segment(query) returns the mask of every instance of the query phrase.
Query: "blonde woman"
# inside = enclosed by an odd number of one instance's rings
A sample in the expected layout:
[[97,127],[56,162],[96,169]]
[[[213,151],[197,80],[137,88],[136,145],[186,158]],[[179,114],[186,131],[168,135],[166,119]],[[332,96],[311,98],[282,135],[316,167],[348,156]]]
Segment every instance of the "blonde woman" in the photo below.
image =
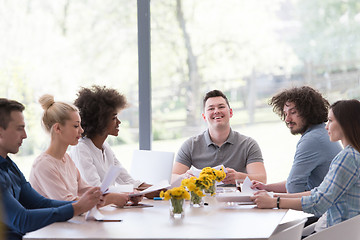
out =
[[[78,170],[70,157],[66,152],[69,145],[76,145],[82,134],[81,121],[78,110],[74,105],[62,102],[55,102],[53,96],[49,95],[44,95],[38,100],[44,110],[42,121],[43,126],[50,135],[51,141],[49,146],[46,151],[39,155],[34,161],[30,175],[30,182],[34,189],[44,196],[52,199],[74,201],[78,200],[91,186],[86,183],[82,178]],[[120,207],[124,206],[129,200],[128,195],[117,193],[111,193],[103,196],[102,201],[102,206],[112,203]]]

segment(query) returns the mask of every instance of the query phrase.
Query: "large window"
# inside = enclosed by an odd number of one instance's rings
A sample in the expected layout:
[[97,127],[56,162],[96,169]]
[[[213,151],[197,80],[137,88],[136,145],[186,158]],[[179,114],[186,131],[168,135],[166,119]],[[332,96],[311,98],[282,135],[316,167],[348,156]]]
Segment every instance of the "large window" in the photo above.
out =
[[117,138],[108,138],[113,145],[124,144],[130,144],[136,148],[138,139],[136,131],[138,122],[137,99],[138,60],[137,55],[137,10],[136,1],[120,0],[113,1],[105,0],[77,1],[66,0],[54,1],[41,0],[35,1],[17,1],[0,0],[0,7],[0,51],[1,55],[0,62],[0,96],[15,99],[25,104],[26,108],[25,114],[28,136],[18,154],[13,157],[26,174],[30,171],[31,165],[35,157],[46,148],[49,142],[49,138],[41,128],[41,118],[42,110],[38,100],[41,95],[47,93],[54,95],[55,100],[73,102],[80,87],[89,87],[94,84],[103,85],[115,88],[126,95],[131,104],[130,108],[122,112],[122,134]]
[[[359,76],[360,68],[360,6],[356,0],[341,1],[323,0],[222,0],[151,0],[151,57],[152,103],[152,146],[153,150],[177,151],[183,141],[190,136],[201,133],[207,127],[201,117],[202,105],[201,100],[206,91],[219,88],[227,94],[235,114],[230,123],[234,129],[257,140],[263,152],[269,181],[285,180],[291,165],[298,137],[292,135],[267,104],[270,97],[279,90],[292,86],[309,85],[318,89],[332,102],[340,98],[360,98]],[[98,84],[113,87],[125,94],[132,106],[121,114],[122,125],[119,138],[108,137],[124,166],[130,167],[132,150],[137,149],[139,136],[138,103],[137,2],[125,0],[55,1],[40,0],[36,1],[18,1],[0,0],[0,53],[0,96],[18,100],[26,105],[26,118],[28,135],[20,154],[13,157],[25,173],[30,169],[32,161],[46,146],[49,141],[40,126],[41,110],[37,100],[41,94],[52,93],[57,100],[73,101],[80,87]]]
[[273,1],[259,0],[227,0],[223,1],[211,0],[176,0],[172,1],[160,0],[151,0],[151,14],[153,102],[153,128],[154,138],[175,138],[198,134],[206,128],[201,116],[201,98],[208,90],[221,89],[228,95],[235,116],[231,119],[232,127],[242,133],[252,137],[258,141],[263,153],[269,181],[285,180],[292,162],[298,136],[293,136],[268,105],[269,98],[279,90],[293,86],[309,85],[321,91],[330,102],[343,98],[360,98],[360,92],[360,6],[357,0],[340,1],[324,0],[277,0]]

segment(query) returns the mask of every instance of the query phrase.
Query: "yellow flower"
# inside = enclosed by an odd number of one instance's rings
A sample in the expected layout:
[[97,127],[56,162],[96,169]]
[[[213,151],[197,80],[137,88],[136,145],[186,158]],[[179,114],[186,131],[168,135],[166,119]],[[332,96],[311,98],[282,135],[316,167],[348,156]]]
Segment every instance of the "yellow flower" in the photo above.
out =
[[211,177],[212,176],[207,174],[204,174],[200,175],[198,179],[199,181],[199,185],[203,186],[201,187],[207,189],[211,186],[213,185],[213,180],[215,180]]
[[186,190],[183,185],[179,187],[177,187],[167,190],[164,194],[163,190],[160,194],[160,197],[164,197],[165,200],[174,199],[190,199],[190,195]]
[[[200,196],[204,196],[203,190],[205,189],[205,191],[210,192],[212,195],[215,194],[214,186],[215,182],[216,181],[220,182],[224,179],[226,175],[224,169],[218,170],[214,169],[210,167],[207,167],[203,168],[198,178],[194,177],[192,177],[188,179],[183,179],[181,183],[181,186],[186,187],[188,191],[193,192]],[[172,195],[174,198],[178,198],[179,192],[175,192],[175,189]]]
[[198,189],[197,189],[193,192],[196,194],[201,197],[205,196],[205,195],[202,190]]
[[216,181],[220,182],[221,181],[226,177],[226,174],[222,166],[221,170],[214,170],[216,178]]
[[181,183],[181,185],[185,187],[190,191],[195,191],[193,190],[197,188],[197,187],[196,183],[197,179],[196,177],[192,177],[188,179],[183,179]]
[[207,175],[209,179],[218,181],[219,182],[223,180],[226,176],[223,166],[220,171],[210,167],[205,167],[207,168],[203,168],[200,174],[200,176],[205,175]]

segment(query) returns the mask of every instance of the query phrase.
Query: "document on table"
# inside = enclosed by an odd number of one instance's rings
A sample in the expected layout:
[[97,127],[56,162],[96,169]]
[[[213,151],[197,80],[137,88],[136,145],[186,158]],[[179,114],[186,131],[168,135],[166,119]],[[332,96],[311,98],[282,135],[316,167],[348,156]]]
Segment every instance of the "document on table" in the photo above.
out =
[[[104,194],[108,192],[109,187],[115,180],[118,176],[121,170],[119,167],[115,166],[114,166],[110,168],[106,174],[102,183],[100,187],[101,192]],[[106,220],[105,216],[101,214],[98,210],[96,206],[86,213],[85,220],[97,220],[102,221]],[[110,219],[108,220],[114,221],[114,219]]]

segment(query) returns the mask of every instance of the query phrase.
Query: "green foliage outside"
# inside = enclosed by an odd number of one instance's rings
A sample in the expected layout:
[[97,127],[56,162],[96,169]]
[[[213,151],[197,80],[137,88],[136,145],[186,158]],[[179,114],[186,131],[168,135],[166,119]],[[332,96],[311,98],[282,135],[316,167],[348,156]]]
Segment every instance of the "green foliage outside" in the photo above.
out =
[[[201,117],[202,104],[201,100],[205,92],[217,88],[223,90],[228,96],[235,113],[231,124],[239,127],[262,123],[279,121],[267,104],[268,99],[277,91],[290,86],[308,84],[318,88],[332,101],[342,98],[359,98],[360,40],[360,4],[355,0],[342,1],[328,0],[276,0],[272,1],[260,0],[251,1],[247,0],[151,0],[151,46],[153,139],[157,140],[185,138],[198,132],[206,127]],[[109,140],[112,145],[136,144],[138,140],[138,109],[137,2],[125,0],[94,0],[90,1],[60,0],[16,1],[0,0],[0,53],[0,96],[18,100],[26,105],[25,114],[28,136],[21,150],[22,155],[36,154],[46,148],[49,139],[42,129],[40,122],[42,111],[37,101],[42,94],[49,93],[54,95],[56,100],[72,102],[80,88],[97,84],[115,88],[126,95],[132,106],[121,113],[122,129],[120,138]]]

